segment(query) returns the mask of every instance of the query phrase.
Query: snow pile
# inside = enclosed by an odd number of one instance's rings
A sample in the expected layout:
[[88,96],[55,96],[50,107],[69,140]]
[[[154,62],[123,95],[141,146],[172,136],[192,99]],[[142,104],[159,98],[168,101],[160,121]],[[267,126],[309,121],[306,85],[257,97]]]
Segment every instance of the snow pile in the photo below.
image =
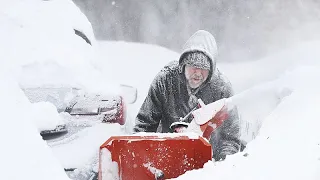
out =
[[42,63],[36,62],[38,63],[27,64],[29,65],[24,65],[22,69],[19,77],[19,81],[20,85],[24,88],[31,88],[46,87],[57,88],[61,87],[66,88],[75,87],[79,87],[79,86],[74,79],[72,71],[71,71],[67,68],[63,67],[55,62],[50,62]]
[[54,157],[50,149],[42,139],[33,121],[34,114],[28,110],[32,107],[31,105],[16,82],[12,77],[12,74],[5,74],[0,70],[0,85],[1,83],[0,94],[1,101],[0,106],[1,122],[2,128],[0,135],[1,147],[0,160],[1,158],[0,166],[3,173],[1,177],[3,179],[14,179],[12,180],[28,179],[43,180],[41,179],[54,180],[59,179],[64,180],[68,179],[60,164]]
[[264,119],[274,110],[284,97],[289,96],[292,90],[282,85],[277,82],[269,82],[256,86],[236,95],[229,99],[230,103],[236,106],[238,110],[240,116],[241,132],[241,140],[245,142],[249,142],[257,136],[258,131],[261,126]]
[[[90,59],[94,57],[94,49],[80,37],[74,34],[74,28],[79,26],[78,22],[84,22],[81,26],[85,32],[92,31],[89,23],[83,19],[84,15],[80,11],[72,2],[63,0],[45,1],[36,0],[28,1],[13,0],[0,2],[0,24],[2,25],[0,29],[0,47],[1,51],[0,56],[0,82],[1,86],[0,91],[1,100],[0,107],[2,130],[0,134],[2,143],[0,157],[1,161],[0,165],[3,172],[1,179],[10,179],[61,180],[68,179],[60,163],[53,156],[52,151],[42,139],[38,131],[40,130],[53,127],[55,123],[59,124],[61,119],[56,111],[51,104],[45,103],[31,104],[24,94],[20,87],[26,87],[30,85],[34,87],[48,80],[55,79],[54,82],[60,82],[54,78],[58,75],[64,83],[67,78],[71,84],[79,84],[85,86],[89,86],[93,89],[101,89],[101,87],[94,86],[93,80],[99,80],[100,74],[92,67]],[[44,66],[59,69],[45,80],[45,72],[50,72],[50,68],[45,69]],[[34,74],[32,75],[23,73],[23,68],[28,68],[29,72]],[[59,76],[60,72],[64,72],[71,76],[65,77],[63,73]],[[90,33],[86,36],[93,37]],[[39,77],[33,79],[28,77]]]
[[258,179],[313,179],[315,180],[320,178],[320,144],[319,140],[320,136],[317,120],[319,119],[319,113],[315,113],[320,104],[320,98],[319,93],[310,92],[310,96],[305,97],[305,92],[301,91],[293,93],[282,101],[273,113],[265,119],[259,134],[254,141],[250,142],[244,153],[239,153],[233,156],[229,156],[225,162],[213,163],[207,163],[204,169],[197,171],[189,172],[177,179],[192,179],[200,175],[206,179],[210,179],[213,177],[216,179],[236,179],[236,178],[253,180]]
[[44,86],[40,88],[34,87],[36,88],[31,88],[33,87],[23,89],[23,90],[25,94],[28,98],[31,103],[43,102],[49,102],[53,104],[59,112],[63,112],[77,94],[73,88],[69,87],[48,87]]
[[38,127],[39,132],[46,130],[51,130],[55,129],[57,125],[60,125],[65,124],[62,118],[57,112],[57,111],[56,107],[52,104],[48,102],[40,102],[38,103],[33,103],[31,107],[32,107],[30,112],[33,116],[33,120],[36,125],[37,129]]
[[[39,87],[45,84],[60,86],[68,85],[83,88],[90,92],[103,93],[109,92],[116,93],[117,87],[111,87],[108,83],[109,79],[104,78],[93,66],[94,59],[98,58],[95,46],[96,44],[91,26],[87,19],[73,3],[72,1],[57,0],[51,1],[39,1],[31,3],[22,1],[17,1],[11,4],[12,8],[3,9],[8,26],[1,30],[3,35],[10,33],[10,35],[4,36],[3,43],[5,51],[4,55],[12,59],[12,65],[22,67],[22,72],[19,76],[19,82],[22,87]],[[79,30],[91,41],[92,45],[88,44],[83,38],[75,34],[75,30]]]
[[100,153],[101,153],[101,158],[102,156],[101,163],[101,174],[102,180],[118,180],[120,179],[118,173],[118,166],[117,162],[112,161],[111,156],[111,154],[109,150],[105,148],[103,148]]
[[[293,61],[287,61],[289,64],[283,67],[282,73],[276,74],[263,74],[264,78],[259,82],[263,82],[267,79],[275,79],[267,83],[261,84],[236,95],[233,98],[238,100],[240,106],[239,111],[243,121],[248,121],[258,126],[250,128],[254,130],[256,136],[254,140],[249,140],[245,151],[228,157],[224,162],[208,162],[203,169],[188,172],[176,179],[193,179],[200,176],[206,179],[244,179],[248,180],[263,179],[302,179],[315,180],[320,178],[320,135],[318,128],[320,116],[317,109],[320,105],[320,84],[318,80],[320,77],[319,66],[317,61],[320,57],[317,49],[316,42],[313,42],[284,53],[279,55],[284,59],[296,59]],[[276,68],[277,64],[271,64]],[[269,68],[267,66],[258,68]],[[296,51],[301,54],[295,54]]]
[[69,137],[64,139],[61,141],[49,143],[49,145],[52,149],[52,150],[55,155],[61,162],[64,168],[82,168],[85,166],[92,166],[92,164],[98,156],[98,152],[99,148],[109,137],[119,135],[123,135],[123,133],[120,124],[113,124],[100,123],[84,129],[77,133]]

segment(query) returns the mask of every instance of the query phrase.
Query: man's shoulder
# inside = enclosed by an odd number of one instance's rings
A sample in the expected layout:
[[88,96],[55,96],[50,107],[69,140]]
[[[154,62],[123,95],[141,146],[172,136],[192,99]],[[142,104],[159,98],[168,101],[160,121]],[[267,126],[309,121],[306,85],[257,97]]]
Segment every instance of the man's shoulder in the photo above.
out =
[[232,89],[232,85],[229,79],[217,68],[211,80],[211,84],[218,87],[226,87],[224,88]]
[[163,78],[174,77],[174,76],[179,74],[179,62],[177,61],[172,61],[170,62],[163,67],[160,71],[157,76],[160,78]]
[[166,87],[168,83],[175,81],[179,79],[179,65],[178,61],[171,61],[162,68],[156,75],[153,80],[152,85],[152,86],[157,87]]
[[217,69],[216,78],[217,78],[216,80],[217,84],[225,94],[232,95],[233,95],[234,92],[233,89],[232,85],[230,81],[221,71]]

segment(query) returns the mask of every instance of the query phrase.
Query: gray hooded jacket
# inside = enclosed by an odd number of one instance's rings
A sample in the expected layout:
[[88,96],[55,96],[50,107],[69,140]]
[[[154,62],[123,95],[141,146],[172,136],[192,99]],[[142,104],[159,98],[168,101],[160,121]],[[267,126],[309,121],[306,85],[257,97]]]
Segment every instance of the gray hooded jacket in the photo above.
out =
[[[135,132],[171,132],[170,125],[174,122],[179,121],[179,118],[185,116],[193,109],[197,106],[197,99],[200,98],[206,104],[211,103],[223,98],[227,98],[233,95],[233,93],[230,82],[225,78],[223,76],[216,67],[217,46],[214,37],[208,32],[200,30],[190,37],[183,49],[184,49],[179,61],[173,61],[163,68],[156,76],[151,85],[147,96],[136,118],[136,123],[134,129]],[[226,155],[233,154],[239,151],[240,146],[239,135],[240,132],[238,115],[236,108],[229,113],[229,118],[218,128],[213,133],[210,140],[213,150],[213,158],[216,160],[224,159]],[[191,90],[188,86],[184,73],[184,64],[183,59],[187,52],[201,51],[210,58],[211,68],[207,80],[195,90]],[[190,122],[190,118],[185,121]]]

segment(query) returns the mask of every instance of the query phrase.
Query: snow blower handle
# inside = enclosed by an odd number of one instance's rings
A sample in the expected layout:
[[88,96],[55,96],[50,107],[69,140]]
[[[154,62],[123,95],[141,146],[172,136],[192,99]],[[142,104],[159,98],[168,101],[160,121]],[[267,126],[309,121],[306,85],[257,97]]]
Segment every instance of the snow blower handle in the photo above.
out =
[[185,131],[189,125],[189,123],[184,122],[180,121],[179,122],[175,122],[170,125],[170,129],[175,133],[181,133]]
[[199,108],[204,107],[205,106],[204,102],[200,99],[198,99],[198,104]]
[[205,106],[204,102],[200,99],[198,99],[198,103],[197,106],[192,109],[188,114],[183,117],[180,117],[179,121],[182,122],[186,120],[188,117],[189,119],[190,114],[191,116],[193,112],[199,108],[204,107]]
[[178,122],[175,122],[170,125],[170,129],[174,132],[176,133],[180,133],[185,132],[189,125],[189,123],[185,122],[189,117],[189,116],[193,116],[192,113],[199,108],[203,107],[205,106],[204,102],[200,99],[198,99],[198,105],[195,107],[185,116],[182,118],[181,116]]
[[163,171],[158,172],[155,176],[155,180],[165,180],[165,176]]

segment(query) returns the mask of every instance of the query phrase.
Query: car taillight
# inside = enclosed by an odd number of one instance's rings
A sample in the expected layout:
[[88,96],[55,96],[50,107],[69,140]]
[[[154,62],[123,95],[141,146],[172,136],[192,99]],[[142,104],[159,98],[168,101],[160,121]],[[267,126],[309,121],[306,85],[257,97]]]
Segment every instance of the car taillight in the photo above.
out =
[[116,98],[118,99],[113,100],[114,102],[111,107],[105,108],[107,107],[103,108],[100,109],[100,113],[103,114],[103,121],[101,122],[112,123],[119,123],[120,125],[124,125],[126,120],[126,116],[125,111],[126,113],[124,102],[122,97]]

